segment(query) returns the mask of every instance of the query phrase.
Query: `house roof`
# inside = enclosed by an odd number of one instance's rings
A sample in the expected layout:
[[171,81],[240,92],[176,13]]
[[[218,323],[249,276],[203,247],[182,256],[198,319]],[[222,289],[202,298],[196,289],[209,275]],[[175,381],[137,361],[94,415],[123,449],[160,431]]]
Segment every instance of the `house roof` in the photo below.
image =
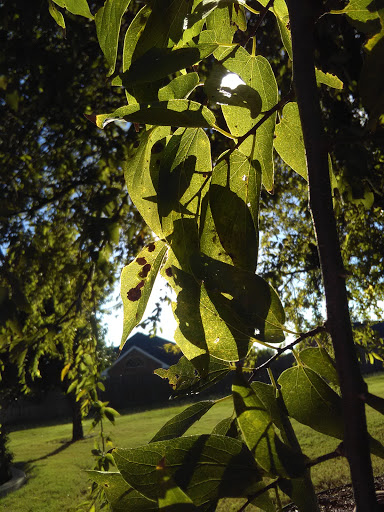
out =
[[[167,368],[172,365],[177,363],[181,355],[170,352],[166,352],[163,345],[170,343],[170,341],[157,336],[151,337],[142,333],[137,333],[127,340],[119,356],[113,364],[107,371],[124,358],[135,348],[157,362],[161,366]],[[117,346],[115,351],[118,351]]]

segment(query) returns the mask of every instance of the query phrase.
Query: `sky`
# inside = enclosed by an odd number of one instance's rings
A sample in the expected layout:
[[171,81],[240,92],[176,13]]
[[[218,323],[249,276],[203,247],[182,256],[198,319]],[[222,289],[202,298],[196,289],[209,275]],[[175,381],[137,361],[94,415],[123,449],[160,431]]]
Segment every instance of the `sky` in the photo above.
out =
[[[120,284],[119,282],[113,294],[113,298],[106,307],[113,312],[109,315],[105,315],[103,319],[108,330],[106,337],[107,345],[120,346],[123,324],[123,311],[121,298],[119,297]],[[174,318],[171,307],[167,302],[162,302],[162,309],[161,320],[158,326],[157,335],[172,342],[176,326],[176,321]],[[170,298],[174,298],[173,292],[169,288],[166,288],[166,280],[159,274],[156,280],[145,312],[142,320],[145,320],[152,312],[155,308],[155,304],[159,299],[159,297],[164,296],[166,292]],[[139,328],[135,328],[131,333],[128,339],[133,336],[136,332],[141,332],[148,333],[152,324],[149,324],[146,330]],[[118,310],[114,307],[120,304],[121,306]]]

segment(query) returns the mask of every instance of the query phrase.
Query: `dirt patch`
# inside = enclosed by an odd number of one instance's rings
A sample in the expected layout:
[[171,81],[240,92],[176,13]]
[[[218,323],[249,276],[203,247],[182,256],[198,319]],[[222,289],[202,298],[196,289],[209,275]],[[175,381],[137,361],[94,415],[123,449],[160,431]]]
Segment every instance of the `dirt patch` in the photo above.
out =
[[[321,512],[353,512],[354,508],[354,503],[352,487],[351,485],[346,485],[335,488],[329,490],[323,491],[318,494],[318,499]],[[377,491],[384,489],[384,475],[379,477],[375,478],[375,487]],[[297,508],[293,505],[284,507],[284,512],[297,512]],[[384,511],[384,507],[382,504],[383,509]]]

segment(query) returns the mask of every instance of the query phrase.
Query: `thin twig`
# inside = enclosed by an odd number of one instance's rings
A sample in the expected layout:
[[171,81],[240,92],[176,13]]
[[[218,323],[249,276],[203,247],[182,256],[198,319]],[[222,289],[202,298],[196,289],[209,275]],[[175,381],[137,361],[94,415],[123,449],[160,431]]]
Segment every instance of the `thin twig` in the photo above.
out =
[[278,348],[276,353],[272,357],[262,364],[253,370],[253,374],[255,372],[269,367],[271,363],[279,357],[283,353],[288,350],[290,350],[296,345],[306,339],[314,336],[322,332],[326,332],[326,325],[321,325],[312,330],[302,334],[295,340],[289,344],[284,347]]
[[256,35],[257,31],[258,30],[268,11],[273,5],[274,4],[274,0],[269,0],[268,4],[266,5],[260,13],[260,16],[248,39],[246,44],[248,43],[250,39]]
[[258,491],[249,497],[247,501],[238,511],[239,512],[244,512],[247,506],[255,499],[267,491],[273,488],[275,488],[280,480],[280,478],[278,478],[278,479],[272,482],[268,485],[262,489]]

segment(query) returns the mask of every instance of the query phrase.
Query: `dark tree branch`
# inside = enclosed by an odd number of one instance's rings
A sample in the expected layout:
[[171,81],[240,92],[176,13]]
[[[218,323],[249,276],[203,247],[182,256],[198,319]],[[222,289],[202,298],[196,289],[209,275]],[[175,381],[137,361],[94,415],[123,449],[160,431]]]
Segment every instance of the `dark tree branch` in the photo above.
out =
[[366,387],[361,375],[354,344],[350,319],[345,281],[345,271],[343,266],[332,201],[328,163],[327,141],[324,132],[315,75],[314,56],[314,42],[315,20],[321,7],[321,1],[288,0],[293,48],[293,62],[294,84],[299,109],[307,160],[309,191],[309,202],[316,234],[324,286],[327,312],[327,327],[331,335],[342,394],[344,425],[344,446],[350,467],[356,504],[358,512],[372,512],[377,510],[372,467],[370,456],[364,401],[360,398]]

